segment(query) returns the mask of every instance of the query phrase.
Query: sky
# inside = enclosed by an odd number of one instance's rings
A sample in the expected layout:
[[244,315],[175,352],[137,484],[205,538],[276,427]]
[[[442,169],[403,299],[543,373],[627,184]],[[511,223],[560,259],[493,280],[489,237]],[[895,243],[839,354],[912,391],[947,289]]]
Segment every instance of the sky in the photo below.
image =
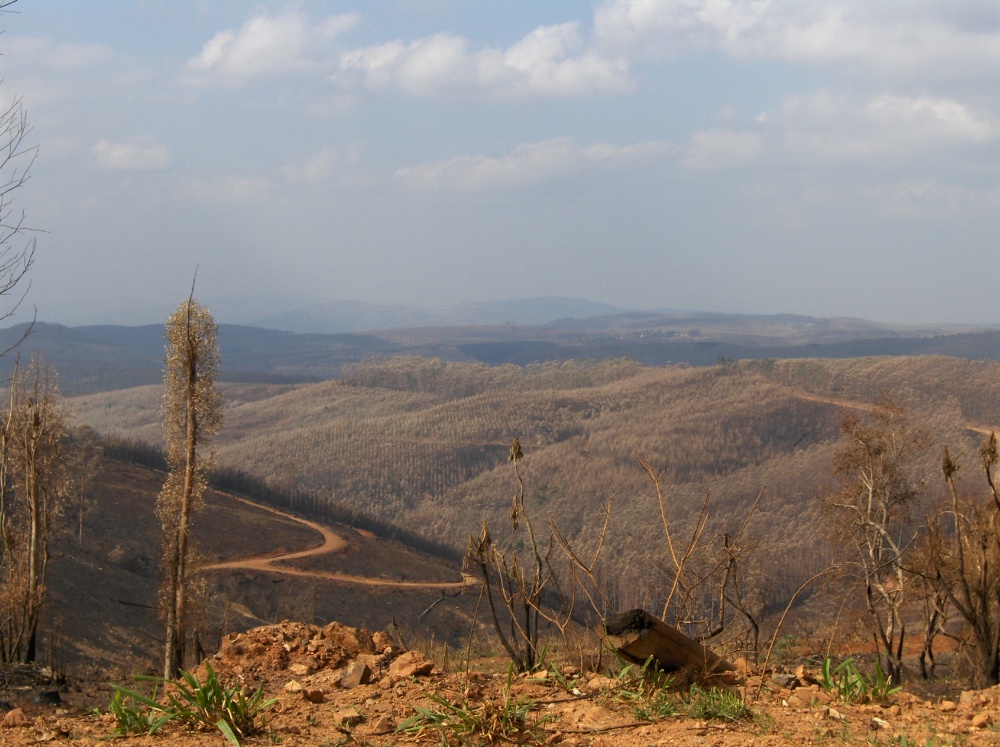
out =
[[63,323],[159,323],[187,296],[197,271],[196,296],[223,322],[239,322],[323,301],[349,300],[432,308],[467,302],[552,296],[579,297],[627,308],[858,317],[888,323],[1000,324],[1000,4],[994,0],[913,1],[785,0],[383,0],[271,2],[220,0],[21,0],[0,17],[0,102],[21,101],[38,150],[27,184],[7,196],[38,242],[27,302],[42,320]]

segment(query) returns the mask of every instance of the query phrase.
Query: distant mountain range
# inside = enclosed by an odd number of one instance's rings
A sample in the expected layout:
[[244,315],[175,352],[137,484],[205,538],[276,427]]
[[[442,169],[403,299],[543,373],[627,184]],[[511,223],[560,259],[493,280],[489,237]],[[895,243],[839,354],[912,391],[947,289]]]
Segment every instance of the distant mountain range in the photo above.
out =
[[298,309],[258,318],[247,323],[252,326],[296,332],[329,334],[405,328],[480,325],[544,325],[560,319],[582,319],[624,313],[630,310],[583,299],[553,297],[503,301],[491,301],[468,303],[431,310],[422,310],[404,306],[376,304],[353,301],[336,301],[314,304]]
[[[853,319],[830,319],[791,315],[746,315],[681,312],[637,312],[575,299],[552,298],[462,305],[434,313],[348,302],[316,305],[297,312],[260,320],[257,326],[221,324],[219,330],[223,380],[250,383],[292,383],[337,378],[342,365],[377,356],[413,355],[496,365],[570,359],[631,358],[646,365],[710,365],[722,359],[761,358],[840,358],[879,355],[945,355],[967,359],[1000,360],[1000,329],[949,326],[901,327]],[[19,350],[21,358],[39,350],[60,374],[63,393],[73,396],[161,382],[163,351],[163,325],[126,326],[102,325],[72,327],[38,322]],[[25,331],[24,324],[0,330],[0,351],[16,343]],[[10,372],[16,355],[0,356],[0,376]],[[317,332],[336,328],[367,328],[368,332]],[[297,330],[275,329],[282,324]]]

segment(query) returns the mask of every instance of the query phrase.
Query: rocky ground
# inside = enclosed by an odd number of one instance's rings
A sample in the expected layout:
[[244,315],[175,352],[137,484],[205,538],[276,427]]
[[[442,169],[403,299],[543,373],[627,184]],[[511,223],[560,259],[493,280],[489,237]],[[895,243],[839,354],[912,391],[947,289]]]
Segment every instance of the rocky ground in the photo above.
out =
[[[880,703],[846,703],[826,693],[808,670],[760,673],[738,661],[741,673],[724,686],[729,697],[719,697],[703,682],[704,695],[693,696],[687,687],[663,691],[643,687],[640,677],[585,673],[568,664],[525,676],[513,676],[499,664],[492,673],[440,673],[424,654],[401,651],[389,636],[332,623],[324,627],[287,622],[231,635],[209,663],[223,683],[253,688],[264,681],[266,697],[277,700],[266,712],[266,725],[243,744],[303,747],[415,743],[442,744],[546,744],[641,747],[649,745],[796,745],[805,744],[1000,745],[1000,692],[996,689],[928,699],[903,691]],[[115,733],[117,719],[105,712],[111,690],[107,685],[76,683],[55,690],[32,670],[11,667],[0,680],[0,698],[5,701],[0,731],[0,744],[14,747],[42,743],[96,745]],[[226,745],[226,740],[218,729],[196,731],[171,721],[154,735],[118,737],[114,743],[125,745]],[[195,673],[203,682],[207,674],[204,664]]]

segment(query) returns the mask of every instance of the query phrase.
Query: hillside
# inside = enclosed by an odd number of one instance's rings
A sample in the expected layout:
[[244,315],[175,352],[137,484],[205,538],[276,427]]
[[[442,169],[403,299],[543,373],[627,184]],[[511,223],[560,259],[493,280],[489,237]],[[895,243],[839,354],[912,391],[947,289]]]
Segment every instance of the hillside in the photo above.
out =
[[[336,547],[324,548],[320,528],[211,490],[193,526],[200,577],[205,580],[201,633],[204,646],[215,651],[223,634],[289,618],[323,625],[332,620],[388,630],[395,615],[401,627],[417,641],[426,637],[427,623],[441,627],[439,637],[467,633],[470,602],[450,587],[462,579],[457,565],[351,528],[332,524]],[[164,474],[106,457],[85,505],[82,541],[77,537],[78,505],[68,506],[52,547],[49,598],[42,622],[43,657],[73,675],[124,680],[151,667],[155,672],[162,658],[162,627],[155,608],[158,578],[160,529],[154,510]],[[272,559],[272,567],[263,569],[248,561],[244,567],[211,567],[246,559],[292,553],[298,557]],[[420,613],[446,592],[450,598],[429,617],[419,618]],[[425,585],[394,586],[401,576]]]
[[[941,443],[958,453],[972,454],[982,434],[967,427],[972,422],[991,427],[1000,422],[1000,364],[937,357],[753,362],[701,368],[649,368],[627,361],[550,363],[526,367],[490,367],[413,358],[358,364],[345,368],[342,381],[275,387],[226,386],[227,424],[216,445],[220,461],[299,494],[300,507],[320,515],[329,506],[343,506],[448,546],[458,555],[485,518],[501,543],[511,538],[507,514],[516,483],[507,460],[507,448],[514,436],[522,440],[528,507],[542,523],[550,518],[582,553],[594,550],[607,501],[613,510],[601,572],[624,607],[639,604],[655,607],[664,590],[657,570],[663,539],[655,490],[635,459],[640,453],[665,472],[668,517],[683,536],[706,494],[710,494],[708,536],[734,531],[763,487],[761,504],[748,529],[754,542],[770,549],[757,560],[758,586],[776,600],[831,559],[815,497],[828,482],[843,401],[870,402],[880,389],[900,389],[911,402],[917,420],[935,439],[922,464],[928,505],[940,495],[937,461]],[[157,386],[75,399],[80,419],[101,431],[154,441],[159,438]]]

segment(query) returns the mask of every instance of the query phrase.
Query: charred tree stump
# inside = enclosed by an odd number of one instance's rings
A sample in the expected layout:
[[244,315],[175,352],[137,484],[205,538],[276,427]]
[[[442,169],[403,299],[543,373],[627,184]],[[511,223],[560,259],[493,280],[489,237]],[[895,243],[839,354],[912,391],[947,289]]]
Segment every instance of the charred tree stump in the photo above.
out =
[[662,670],[669,672],[690,668],[709,674],[736,671],[734,665],[674,628],[641,609],[636,609],[624,613],[612,615],[597,625],[597,633],[605,646],[618,652],[625,660],[642,665],[652,657]]

